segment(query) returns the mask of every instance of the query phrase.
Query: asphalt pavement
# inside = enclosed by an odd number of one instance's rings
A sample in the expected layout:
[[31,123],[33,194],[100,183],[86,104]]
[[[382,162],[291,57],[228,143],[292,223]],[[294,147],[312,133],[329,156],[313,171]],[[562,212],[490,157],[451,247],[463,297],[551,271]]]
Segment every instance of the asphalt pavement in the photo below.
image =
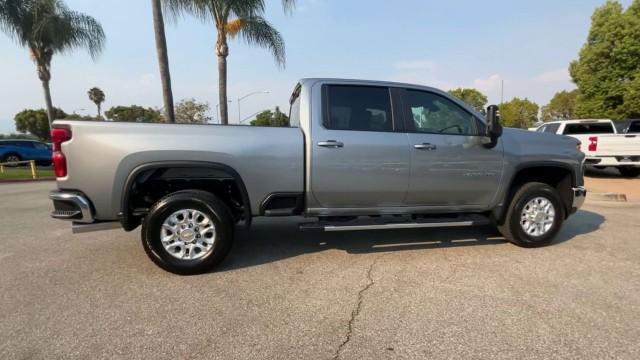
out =
[[640,203],[600,203],[588,201],[583,209],[567,221],[555,245],[537,249],[523,249],[508,243],[491,227],[399,230],[334,233],[297,232],[297,219],[256,220],[251,230],[239,229],[233,251],[217,272],[185,278],[164,272],[148,260],[140,244],[139,230],[128,233],[118,230],[72,235],[68,223],[48,218],[52,206],[46,196],[54,182],[0,184],[0,359],[405,359],[472,358],[492,359],[603,358],[640,359]]

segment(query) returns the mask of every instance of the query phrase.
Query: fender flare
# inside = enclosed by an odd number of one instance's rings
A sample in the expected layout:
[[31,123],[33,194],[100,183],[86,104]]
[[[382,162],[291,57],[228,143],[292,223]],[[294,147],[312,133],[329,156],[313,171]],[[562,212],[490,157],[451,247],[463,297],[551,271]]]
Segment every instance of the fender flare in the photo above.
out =
[[145,171],[162,168],[205,168],[219,171],[234,179],[238,186],[242,200],[243,206],[245,210],[245,227],[250,227],[252,219],[251,205],[248,193],[245,184],[240,175],[236,170],[229,166],[221,163],[202,161],[188,161],[162,161],[146,163],[136,166],[128,175],[123,186],[118,217],[124,229],[128,231],[132,230],[138,225],[129,223],[130,214],[128,214],[128,204],[130,196],[130,191],[136,178]]
[[[496,206],[492,212],[493,218],[498,222],[502,221],[505,215],[514,193],[513,190],[514,182],[517,176],[521,171],[533,168],[542,167],[553,167],[568,171],[571,177],[571,184],[575,187],[577,178],[576,175],[575,168],[569,164],[555,161],[531,161],[517,164],[514,171],[509,179],[507,183],[508,185],[505,190],[504,195],[504,200],[501,205]],[[572,204],[568,204],[569,208]]]

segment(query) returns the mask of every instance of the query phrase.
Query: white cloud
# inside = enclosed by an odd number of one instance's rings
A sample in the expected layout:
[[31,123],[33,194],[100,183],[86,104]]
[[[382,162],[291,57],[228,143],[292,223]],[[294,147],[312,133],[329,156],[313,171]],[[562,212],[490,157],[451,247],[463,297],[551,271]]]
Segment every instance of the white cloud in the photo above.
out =
[[563,68],[561,69],[553,70],[542,73],[532,79],[536,82],[548,84],[549,83],[563,83],[570,82],[571,78],[569,72],[567,68]]
[[473,81],[473,87],[481,91],[489,93],[493,92],[500,89],[501,85],[502,79],[501,75],[497,74],[493,74],[486,78],[478,78]]

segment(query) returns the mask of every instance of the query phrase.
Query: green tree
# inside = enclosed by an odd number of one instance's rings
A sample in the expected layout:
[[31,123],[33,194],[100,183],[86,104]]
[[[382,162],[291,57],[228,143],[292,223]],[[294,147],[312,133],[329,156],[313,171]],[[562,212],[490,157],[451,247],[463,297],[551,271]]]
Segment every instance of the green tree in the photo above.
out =
[[0,28],[11,38],[23,46],[28,48],[32,59],[36,65],[38,76],[42,83],[48,116],[49,127],[55,118],[54,110],[50,91],[51,69],[51,62],[54,55],[82,48],[87,50],[94,60],[102,51],[105,40],[105,36],[101,25],[92,17],[69,9],[62,0],[0,0]]
[[206,124],[212,119],[209,115],[210,108],[208,103],[203,103],[199,102],[192,98],[193,99],[184,99],[178,103],[175,109],[175,117],[176,123],[201,124]]
[[640,65],[640,0],[633,0],[632,4],[626,9],[617,1],[608,0],[603,6],[596,9],[592,17],[591,27],[586,41],[579,54],[579,58],[570,64],[570,73],[579,90],[576,107],[576,116],[583,118],[605,118],[620,119],[640,117],[640,97],[638,93],[640,89]]
[[281,127],[285,127],[289,126],[289,120],[288,116],[280,111],[279,107],[277,107],[273,113],[271,110],[266,110],[260,113],[255,117],[257,118],[249,123],[253,126],[258,126]]
[[527,128],[532,126],[537,122],[537,118],[539,107],[537,104],[525,98],[525,99],[514,98],[510,101],[502,104],[500,107],[501,120],[504,126],[519,128]]
[[[48,119],[48,112],[44,109],[26,109],[16,114],[14,118],[16,130],[22,133],[28,133],[42,140],[46,141],[50,140],[50,131]],[[58,108],[53,108],[52,113],[56,119],[63,119],[68,116],[64,111]]]
[[542,107],[542,121],[563,120],[572,119],[576,118],[576,105],[578,94],[578,89],[571,91],[563,91],[557,92],[547,105]]
[[487,97],[478,90],[471,88],[458,88],[447,91],[449,94],[458,98],[466,103],[472,107],[479,112],[483,112],[488,101]]
[[[248,44],[258,46],[270,50],[278,66],[285,67],[285,45],[281,34],[263,17],[265,10],[265,0],[165,0],[165,6],[176,16],[183,13],[191,14],[204,21],[213,23],[217,32],[215,51],[218,59],[219,93],[220,114],[221,124],[228,124],[227,77],[227,58],[229,54],[228,40],[240,37]],[[283,0],[283,6],[287,9],[292,9],[295,4],[295,0]]]
[[101,105],[105,100],[105,95],[103,91],[99,88],[97,87],[92,87],[88,92],[89,99],[94,103],[96,104],[97,108],[97,119],[101,119]]
[[[155,41],[162,87],[163,95],[165,118],[169,123],[174,123],[175,121],[174,103],[171,82],[167,45],[166,40],[164,21],[161,5],[161,0],[151,0],[151,3],[153,18]],[[165,3],[170,1],[172,0],[166,0]]]
[[117,122],[146,122],[155,123],[164,122],[162,114],[159,110],[151,108],[146,108],[135,105],[129,106],[119,106],[113,107],[106,111],[105,115],[109,120]]

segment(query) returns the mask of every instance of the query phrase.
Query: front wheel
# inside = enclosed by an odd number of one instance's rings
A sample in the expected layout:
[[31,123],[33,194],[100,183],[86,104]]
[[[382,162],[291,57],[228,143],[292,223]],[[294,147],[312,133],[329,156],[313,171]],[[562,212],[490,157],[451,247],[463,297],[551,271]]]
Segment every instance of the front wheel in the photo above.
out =
[[640,167],[619,167],[618,170],[623,177],[627,177],[634,178],[640,175]]
[[525,247],[534,247],[543,246],[551,243],[559,231],[565,218],[565,210],[556,189],[544,183],[531,182],[520,187],[513,197],[503,224],[497,227],[507,240],[517,245]]
[[234,226],[233,217],[224,202],[214,195],[205,191],[193,190],[186,190],[169,194],[157,202],[150,210],[143,223],[141,235],[144,249],[151,260],[165,270],[176,274],[185,275],[201,274],[210,271],[225,258],[231,248]]

